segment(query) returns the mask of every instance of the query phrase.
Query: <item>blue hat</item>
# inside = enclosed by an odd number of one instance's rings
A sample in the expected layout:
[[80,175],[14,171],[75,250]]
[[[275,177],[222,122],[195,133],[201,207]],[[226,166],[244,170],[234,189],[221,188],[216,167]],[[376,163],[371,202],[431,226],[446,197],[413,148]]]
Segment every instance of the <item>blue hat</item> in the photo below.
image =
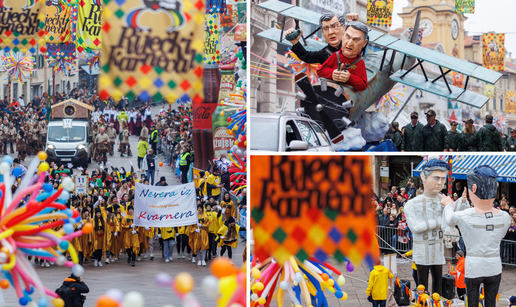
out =
[[426,164],[422,166],[422,169],[424,169],[428,167],[443,167],[447,169],[447,170],[451,170],[449,164],[441,160],[437,159],[430,159],[432,160],[428,160]]
[[482,165],[475,167],[473,170],[473,172],[477,175],[485,177],[496,178],[498,177],[498,175],[495,169],[488,165]]

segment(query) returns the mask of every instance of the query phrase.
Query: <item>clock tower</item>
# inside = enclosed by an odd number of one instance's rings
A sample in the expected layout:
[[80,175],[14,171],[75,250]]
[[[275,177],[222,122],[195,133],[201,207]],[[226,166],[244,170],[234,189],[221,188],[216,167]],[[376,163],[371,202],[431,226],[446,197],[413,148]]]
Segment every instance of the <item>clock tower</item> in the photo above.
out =
[[403,21],[403,27],[413,27],[418,9],[421,10],[420,29],[423,29],[423,36],[422,43],[441,42],[447,55],[454,56],[464,60],[464,21],[468,19],[461,14],[455,14],[455,0],[408,0],[408,6],[403,8],[403,12],[399,14]]

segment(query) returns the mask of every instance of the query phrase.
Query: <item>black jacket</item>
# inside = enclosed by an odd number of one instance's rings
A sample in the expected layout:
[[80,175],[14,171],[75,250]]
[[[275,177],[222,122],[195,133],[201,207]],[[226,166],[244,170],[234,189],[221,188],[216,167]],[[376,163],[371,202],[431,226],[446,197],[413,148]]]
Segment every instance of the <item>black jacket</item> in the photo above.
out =
[[322,64],[334,53],[341,49],[341,45],[337,48],[331,47],[333,46],[328,45],[324,48],[318,51],[307,51],[302,44],[302,39],[297,44],[293,45],[292,48],[293,53],[297,55],[299,59],[306,63],[317,63]]
[[89,289],[87,285],[83,282],[78,282],[77,280],[70,278],[66,278],[62,286],[58,289],[56,291],[64,301],[65,303],[64,307],[83,307],[83,302],[82,293],[88,293]]
[[224,187],[228,192],[231,191],[230,186],[230,176],[229,172],[226,172],[221,175],[221,182],[224,186]]

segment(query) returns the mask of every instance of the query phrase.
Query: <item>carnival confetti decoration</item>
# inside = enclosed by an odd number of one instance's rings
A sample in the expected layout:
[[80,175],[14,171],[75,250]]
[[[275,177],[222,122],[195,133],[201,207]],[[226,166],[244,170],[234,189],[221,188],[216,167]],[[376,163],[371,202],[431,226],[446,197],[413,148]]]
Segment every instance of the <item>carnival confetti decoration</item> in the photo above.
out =
[[76,47],[74,43],[68,43],[64,44],[47,44],[47,51],[45,52],[45,56],[47,59],[50,58],[58,59],[71,60],[69,61],[77,59],[76,58]]
[[71,36],[71,18],[72,8],[62,4],[58,3],[56,4],[46,5],[45,34],[46,42],[50,44],[54,44],[67,43],[72,41]]
[[34,58],[28,53],[24,55],[22,52],[18,52],[14,53],[11,50],[7,55],[2,57],[2,64],[6,72],[8,73],[12,80],[18,80],[18,82],[23,83],[23,80],[29,77],[32,72],[34,64]]
[[375,26],[383,26],[390,27],[392,24],[393,0],[368,0],[367,5],[367,24]]
[[[101,62],[101,73],[99,79],[99,95],[102,100],[112,97],[116,101],[120,100],[125,95],[130,101],[136,97],[143,101],[148,101],[151,97],[158,102],[164,97],[170,104],[180,99],[187,98],[195,103],[201,103],[205,100],[202,80],[203,72],[204,28],[203,30],[205,8],[203,0],[177,2],[177,9],[170,9],[169,4],[163,1],[148,6],[147,1],[142,2],[138,0],[126,0],[124,1],[110,1],[103,6],[103,16],[102,35],[104,39],[102,47]],[[134,44],[130,42],[136,39],[151,42],[156,48],[145,48],[138,54],[134,53]],[[174,48],[162,48],[172,40],[183,43],[174,44]]]
[[226,0],[207,0],[206,3],[206,14],[212,14],[216,13],[221,14],[225,14],[227,13],[227,9]]
[[[261,260],[273,256],[280,265],[284,263],[294,256],[303,262],[311,256],[322,262],[333,256],[340,263],[347,257],[355,266],[365,259],[369,264],[379,257],[379,248],[375,236],[376,215],[369,209],[371,176],[369,158],[358,156],[252,156],[251,171],[251,194],[256,196],[251,214],[251,224],[254,234],[256,256]],[[317,164],[317,168],[305,168],[304,166],[312,163]],[[299,190],[295,182],[303,182],[303,190]],[[330,200],[326,195],[331,195],[335,201]]]
[[505,58],[504,54],[505,46],[504,48],[505,38],[505,34],[487,33],[483,33],[483,67],[496,71],[504,71],[504,62]]
[[505,111],[508,113],[516,113],[516,92],[512,91],[507,91],[506,94],[506,98]]
[[321,65],[319,64],[309,64],[302,61],[290,50],[286,53],[286,55],[289,60],[288,66],[292,67],[295,70],[296,74],[299,73],[305,73],[308,77],[311,83],[313,84],[319,81],[318,77],[317,72]]
[[90,68],[90,69],[95,68],[100,68],[100,56],[101,52],[99,51],[93,51],[87,55],[87,62]]
[[507,128],[507,116],[502,113],[495,113],[493,116],[493,124],[498,130],[503,131]]
[[[297,258],[292,256],[282,264],[278,263],[271,257],[267,258],[262,261],[257,261],[257,257],[252,255],[251,307],[265,306],[269,306],[273,299],[277,299],[277,306],[284,306],[284,300],[286,295],[295,306],[301,306],[301,298],[303,298],[308,306],[328,306],[328,302],[324,292],[328,291],[337,298],[344,301],[348,299],[348,295],[342,288],[346,282],[344,275],[338,270],[326,262],[311,258],[301,261]],[[346,268],[349,272],[353,271],[354,267],[352,263],[348,261]],[[317,304],[312,304],[312,297],[316,300]],[[332,276],[334,272],[336,276]]]
[[77,36],[77,48],[80,53],[84,51],[89,52],[92,50],[100,50],[102,47],[102,35],[101,31],[102,25],[102,16],[110,15],[107,13],[103,13],[102,0],[83,0],[78,2]]
[[[79,265],[77,253],[70,241],[84,233],[90,233],[94,226],[87,222],[80,231],[74,231],[74,224],[81,221],[78,210],[69,210],[65,205],[74,189],[74,184],[71,178],[64,178],[58,190],[54,190],[51,184],[43,182],[50,167],[47,162],[40,162],[46,160],[47,156],[46,152],[40,152],[30,165],[14,196],[11,192],[11,187],[17,177],[21,176],[23,171],[20,167],[14,168],[12,176],[9,171],[14,159],[9,156],[4,156],[0,165],[0,173],[3,177],[3,181],[0,185],[1,196],[0,207],[0,263],[4,280],[0,281],[4,290],[10,285],[14,288],[20,304],[24,306],[32,301],[31,294],[37,291],[41,297],[37,305],[41,307],[48,305],[47,296],[52,297],[54,306],[64,306],[64,301],[53,291],[45,287],[27,256],[35,257],[70,267],[73,274],[77,276],[82,276],[84,272],[83,266]],[[64,252],[68,253],[72,261],[65,259]],[[3,300],[0,290],[0,305]],[[63,227],[55,232],[55,227]]]
[[390,112],[395,110],[397,106],[401,105],[403,97],[405,97],[405,94],[406,86],[402,84],[398,83],[386,94],[376,103],[375,108],[376,111],[380,110],[383,107],[388,107]]
[[52,66],[54,71],[56,73],[62,72],[65,76],[67,76],[72,72],[77,70],[77,67],[74,61],[67,60],[63,59],[50,59],[48,64],[51,68]]
[[475,10],[475,0],[455,0],[455,13],[460,14],[474,14]]
[[44,36],[45,18],[45,0],[28,0],[24,1],[0,1],[0,7],[2,7],[2,17],[0,21],[0,28],[4,30],[0,33],[0,50],[7,52],[12,51],[16,52],[20,51],[24,53],[29,52],[36,53],[36,47],[39,43],[42,53],[46,50],[45,46],[46,44]]

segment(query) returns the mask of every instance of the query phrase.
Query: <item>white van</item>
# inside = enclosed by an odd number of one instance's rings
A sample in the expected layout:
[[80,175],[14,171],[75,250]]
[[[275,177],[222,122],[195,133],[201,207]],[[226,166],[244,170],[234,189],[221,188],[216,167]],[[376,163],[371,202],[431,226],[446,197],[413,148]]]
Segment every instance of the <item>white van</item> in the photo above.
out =
[[72,163],[76,167],[81,166],[86,169],[91,161],[91,152],[93,140],[90,134],[90,128],[88,120],[74,119],[56,119],[49,122],[48,127],[46,144],[47,162],[66,163]]

